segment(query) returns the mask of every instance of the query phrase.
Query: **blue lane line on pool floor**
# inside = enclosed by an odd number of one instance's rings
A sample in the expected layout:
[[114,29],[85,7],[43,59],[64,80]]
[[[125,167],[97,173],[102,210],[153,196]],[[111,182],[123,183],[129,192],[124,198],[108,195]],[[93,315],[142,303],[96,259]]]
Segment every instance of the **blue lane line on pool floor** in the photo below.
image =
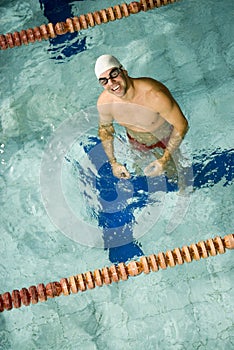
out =
[[[77,160],[72,161],[79,173],[79,178],[85,179],[85,182],[98,193],[98,201],[100,205],[97,215],[98,224],[103,232],[104,247],[109,250],[109,258],[111,262],[116,263],[144,255],[140,245],[134,238],[133,227],[136,222],[134,215],[135,209],[141,209],[156,202],[150,195],[158,191],[169,192],[177,191],[178,187],[176,182],[169,181],[166,176],[162,176],[151,178],[147,178],[144,176],[133,176],[128,180],[120,180],[113,176],[111,168],[100,141],[97,137],[89,137],[86,144],[81,144],[88,157],[96,169],[95,173],[89,169],[83,169]],[[209,155],[204,153],[194,158],[192,168],[189,174],[193,173],[193,180],[188,175],[187,185],[192,185],[196,189],[206,187],[210,187],[224,179],[223,187],[231,183],[234,177],[234,149],[223,151],[217,150]],[[121,182],[125,183],[124,190],[120,193],[121,187],[117,187]],[[129,202],[129,193],[134,200]],[[127,185],[132,190],[128,191]]]

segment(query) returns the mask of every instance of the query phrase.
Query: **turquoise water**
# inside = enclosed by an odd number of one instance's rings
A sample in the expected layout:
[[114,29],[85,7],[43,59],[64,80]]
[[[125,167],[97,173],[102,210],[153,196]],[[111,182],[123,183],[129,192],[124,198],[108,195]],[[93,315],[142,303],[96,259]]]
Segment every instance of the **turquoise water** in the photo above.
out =
[[[189,0],[89,29],[81,33],[71,42],[75,45],[78,40],[85,40],[85,50],[69,57],[63,56],[63,48],[71,45],[70,40],[55,47],[47,41],[0,52],[1,107],[1,171],[0,186],[1,190],[0,293],[56,280],[90,270],[110,265],[108,252],[94,246],[86,246],[72,240],[55,225],[46,211],[41,192],[40,179],[41,163],[49,141],[55,138],[61,124],[76,116],[87,121],[81,123],[81,132],[87,132],[86,125],[90,125],[90,133],[94,135],[97,121],[95,114],[89,113],[90,108],[94,108],[101,89],[96,82],[93,69],[96,58],[103,53],[111,53],[117,56],[132,76],[150,76],[165,83],[176,98],[189,121],[190,129],[182,146],[182,151],[189,160],[193,156],[207,163],[217,149],[223,153],[233,150],[233,36],[234,32],[233,19],[234,6],[232,0],[221,2]],[[226,254],[148,275],[141,275],[123,282],[66,297],[62,297],[0,314],[0,349],[56,349],[146,349],[231,349],[234,345],[234,298],[232,273],[234,264],[233,252],[228,250]],[[233,180],[226,185],[223,177],[217,183],[205,185],[191,193],[185,206],[175,191],[164,194],[159,217],[155,220],[152,206],[144,214],[151,225],[146,225],[145,217],[140,215],[139,225],[134,228],[139,233],[141,246],[146,255],[234,232],[233,203],[234,193]],[[5,33],[36,26],[47,22],[37,1],[6,1],[1,3],[0,33]],[[72,3],[73,14],[80,14],[114,5],[114,1],[85,2]],[[80,216],[84,215],[83,208],[75,196],[66,198],[73,210],[76,205]],[[86,235],[91,227],[97,226],[94,218],[84,217]],[[74,143],[69,152],[75,157],[81,157],[78,146]],[[66,187],[66,170],[69,164],[65,162],[63,166]],[[118,155],[123,157],[124,152],[121,148]],[[63,190],[70,194],[68,187]]]

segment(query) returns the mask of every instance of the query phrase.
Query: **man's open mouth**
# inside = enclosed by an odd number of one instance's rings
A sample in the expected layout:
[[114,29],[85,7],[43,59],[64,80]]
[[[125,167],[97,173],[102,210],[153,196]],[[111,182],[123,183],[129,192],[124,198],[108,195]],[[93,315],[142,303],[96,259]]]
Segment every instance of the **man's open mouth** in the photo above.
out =
[[116,92],[114,91],[117,91],[120,87],[120,85],[118,85],[114,87],[113,86],[112,91]]

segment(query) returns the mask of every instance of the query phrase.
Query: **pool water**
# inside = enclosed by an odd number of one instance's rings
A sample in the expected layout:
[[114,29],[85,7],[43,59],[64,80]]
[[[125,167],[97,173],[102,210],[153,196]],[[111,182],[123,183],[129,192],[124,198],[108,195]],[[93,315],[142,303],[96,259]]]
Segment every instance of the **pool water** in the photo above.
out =
[[[1,107],[1,171],[0,186],[1,192],[0,293],[52,281],[111,265],[109,249],[104,250],[97,240],[86,245],[81,240],[93,230],[101,230],[98,224],[101,203],[95,181],[100,178],[89,146],[96,140],[97,124],[96,101],[101,89],[96,80],[93,69],[97,57],[105,52],[117,56],[133,77],[149,76],[163,82],[170,90],[180,105],[189,122],[190,128],[181,148],[185,165],[193,166],[194,190],[187,195],[179,196],[178,191],[163,189],[148,197],[145,206],[134,208],[135,225],[131,226],[138,248],[146,255],[179,247],[220,235],[232,234],[234,225],[233,146],[233,98],[234,94],[233,73],[233,17],[234,5],[232,0],[222,2],[187,0],[96,27],[63,39],[40,42],[0,52]],[[99,349],[179,349],[230,349],[234,347],[234,297],[232,272],[234,264],[233,252],[228,250],[226,254],[138,277],[67,297],[61,297],[0,314],[0,349]],[[64,230],[60,228],[45,202],[42,172],[49,145],[55,143],[59,149],[59,139],[69,141],[61,167],[62,179],[61,189],[71,212],[79,219],[78,236],[68,236],[69,219]],[[37,26],[48,21],[38,1],[12,1],[1,1],[0,34]],[[72,14],[76,15],[116,5],[115,1],[70,1]],[[117,154],[120,159],[127,158],[131,167],[129,150],[122,146],[125,134],[118,128]],[[132,168],[133,179],[128,188],[123,188],[124,193],[133,193],[137,182]],[[79,130],[73,136],[70,126],[74,120]],[[137,200],[143,198],[144,190],[139,189]],[[65,138],[72,134],[74,139]],[[47,16],[54,15],[52,10]]]

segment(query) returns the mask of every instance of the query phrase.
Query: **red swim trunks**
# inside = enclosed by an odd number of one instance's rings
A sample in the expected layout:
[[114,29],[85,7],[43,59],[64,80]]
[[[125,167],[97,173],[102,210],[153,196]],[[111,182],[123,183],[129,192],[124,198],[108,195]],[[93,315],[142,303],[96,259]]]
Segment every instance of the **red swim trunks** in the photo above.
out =
[[147,151],[156,148],[160,148],[165,149],[170,138],[170,134],[168,137],[161,140],[154,144],[150,145],[143,144],[138,141],[132,137],[132,136],[127,133],[128,138],[130,143],[132,144],[134,148],[139,150],[142,151]]

